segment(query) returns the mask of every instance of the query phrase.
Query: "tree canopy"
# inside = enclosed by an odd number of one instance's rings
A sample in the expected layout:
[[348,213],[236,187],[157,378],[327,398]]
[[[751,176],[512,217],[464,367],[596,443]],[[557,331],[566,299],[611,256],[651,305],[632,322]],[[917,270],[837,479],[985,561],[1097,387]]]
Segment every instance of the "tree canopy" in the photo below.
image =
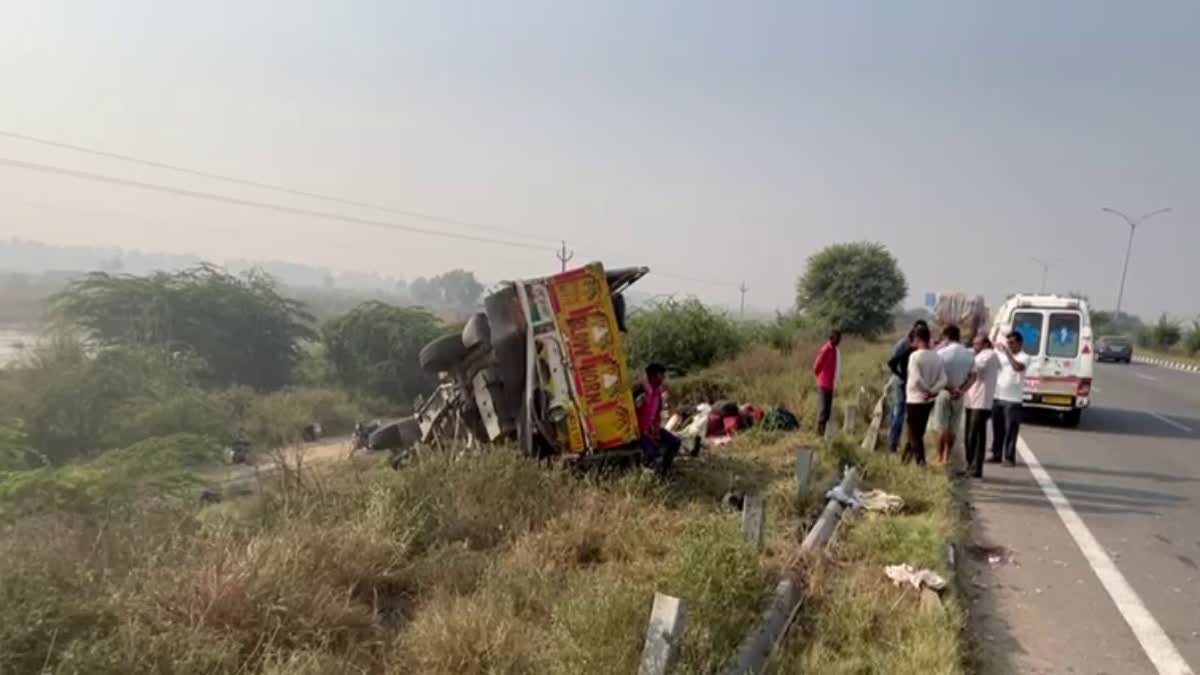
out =
[[193,354],[203,361],[202,379],[212,385],[244,384],[260,389],[272,389],[288,384],[301,354],[300,341],[316,339],[312,317],[302,303],[280,296],[271,277],[254,270],[237,277],[207,264],[176,272],[160,272],[144,277],[94,272],[72,283],[50,300],[53,313],[59,318],[82,327],[99,345],[154,346]]
[[402,308],[371,300],[360,305],[341,317],[327,321],[322,327],[321,336],[326,356],[338,381],[343,385],[397,401],[410,399],[433,384],[433,380],[418,367],[417,354],[423,346],[444,332],[436,317],[421,308]]
[[847,333],[873,337],[891,328],[896,307],[908,294],[907,283],[894,258],[882,244],[870,242],[832,244],[808,258],[806,268],[797,285],[797,309],[814,320]]
[[407,288],[414,301],[428,305],[469,309],[478,306],[484,288],[472,272],[460,269],[455,269],[430,278],[418,277]]

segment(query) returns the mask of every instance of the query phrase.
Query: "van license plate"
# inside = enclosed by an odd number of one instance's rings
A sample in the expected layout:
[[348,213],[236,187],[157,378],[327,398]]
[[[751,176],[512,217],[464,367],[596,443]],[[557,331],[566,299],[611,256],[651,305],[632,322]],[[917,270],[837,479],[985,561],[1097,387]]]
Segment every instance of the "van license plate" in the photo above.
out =
[[1043,396],[1041,400],[1043,403],[1053,405],[1069,405],[1073,404],[1073,399],[1068,396]]

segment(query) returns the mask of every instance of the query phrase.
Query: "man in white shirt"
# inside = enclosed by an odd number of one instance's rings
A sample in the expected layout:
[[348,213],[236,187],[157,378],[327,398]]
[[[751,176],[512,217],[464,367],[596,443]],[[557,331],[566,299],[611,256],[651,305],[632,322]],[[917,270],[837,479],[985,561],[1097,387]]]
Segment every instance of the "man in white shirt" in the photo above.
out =
[[995,391],[1001,363],[989,340],[985,335],[977,335],[973,341],[974,357],[973,379],[964,396],[966,411],[965,438],[965,452],[968,472],[975,478],[982,478],[983,466],[986,452],[987,424],[992,412]]
[[924,438],[929,417],[934,405],[935,398],[945,385],[946,377],[942,361],[936,352],[929,349],[931,338],[930,329],[926,326],[920,326],[913,330],[914,342],[914,350],[909,357],[906,386],[906,425],[908,429],[908,439],[901,457],[904,463],[915,462],[923,467],[926,463],[926,456]]
[[1023,336],[1014,330],[1007,335],[1005,344],[996,346],[1001,366],[997,379],[992,423],[993,427],[993,441],[991,463],[999,463],[1003,461],[1006,466],[1015,466],[1016,448],[1021,420],[1024,395],[1024,381],[1029,358],[1023,351]]
[[961,333],[956,325],[951,324],[944,327],[942,333],[942,346],[936,351],[943,363],[946,380],[945,389],[939,395],[933,414],[932,429],[938,433],[938,463],[945,464],[949,461],[950,452],[954,445],[958,427],[962,419],[964,406],[962,395],[971,384],[974,361],[974,355],[971,350],[961,344]]

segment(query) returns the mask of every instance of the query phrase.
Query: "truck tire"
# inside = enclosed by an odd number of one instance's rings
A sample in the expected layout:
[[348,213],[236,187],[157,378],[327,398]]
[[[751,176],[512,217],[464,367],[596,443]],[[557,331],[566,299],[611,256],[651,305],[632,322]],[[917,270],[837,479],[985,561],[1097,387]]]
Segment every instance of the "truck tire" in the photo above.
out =
[[371,433],[368,439],[368,448],[373,451],[405,449],[415,444],[421,440],[421,431],[420,426],[415,417],[410,416],[382,426]]
[[419,351],[418,358],[419,367],[427,372],[436,373],[450,370],[460,364],[466,354],[467,349],[464,345],[461,335],[455,334],[440,337],[430,342]]
[[462,331],[462,343],[466,350],[471,350],[481,346],[490,347],[491,339],[490,321],[485,313],[477,313],[468,320]]

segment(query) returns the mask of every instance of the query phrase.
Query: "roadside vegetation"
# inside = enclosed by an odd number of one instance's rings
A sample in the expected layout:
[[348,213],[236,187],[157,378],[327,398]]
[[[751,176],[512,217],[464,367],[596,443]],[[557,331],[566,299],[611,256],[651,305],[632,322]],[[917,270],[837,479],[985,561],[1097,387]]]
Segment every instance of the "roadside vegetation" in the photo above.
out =
[[[638,470],[577,477],[527,459],[511,448],[422,454],[398,472],[371,456],[317,466],[290,465],[253,496],[207,505],[200,498],[203,470],[218,463],[223,440],[240,427],[263,449],[298,449],[302,426],[315,421],[336,433],[370,411],[402,411],[427,382],[402,366],[443,324],[424,310],[368,303],[316,325],[305,306],[285,299],[268,278],[198,269],[146,278],[94,275],[68,286],[50,305],[62,331],[0,374],[0,673],[578,673],[635,671],[654,591],[686,598],[689,620],[677,673],[710,673],[722,666],[757,615],[779,575],[793,564],[798,538],[823,505],[823,494],[846,463],[864,466],[868,484],[901,494],[910,505],[904,515],[854,519],[842,532],[830,558],[810,569],[809,599],[777,668],[787,672],[952,672],[959,666],[955,607],[935,622],[904,604],[915,600],[884,584],[883,563],[938,564],[940,546],[958,527],[946,478],[857,450],[857,437],[824,445],[811,434],[816,409],[810,364],[828,326],[796,314],[747,325],[691,301],[648,308],[631,316],[631,351],[636,361],[661,360],[682,374],[672,383],[672,403],[724,398],[792,409],[802,420],[801,432],[742,432],[731,444],[679,462],[668,480]],[[843,342],[842,397],[864,420],[883,386],[882,346],[852,337]],[[768,526],[762,550],[745,543],[726,495],[765,494]],[[820,448],[810,485],[798,492],[793,478],[796,447]],[[853,654],[841,648],[848,635],[864,649]],[[902,637],[906,652],[887,662]]]

